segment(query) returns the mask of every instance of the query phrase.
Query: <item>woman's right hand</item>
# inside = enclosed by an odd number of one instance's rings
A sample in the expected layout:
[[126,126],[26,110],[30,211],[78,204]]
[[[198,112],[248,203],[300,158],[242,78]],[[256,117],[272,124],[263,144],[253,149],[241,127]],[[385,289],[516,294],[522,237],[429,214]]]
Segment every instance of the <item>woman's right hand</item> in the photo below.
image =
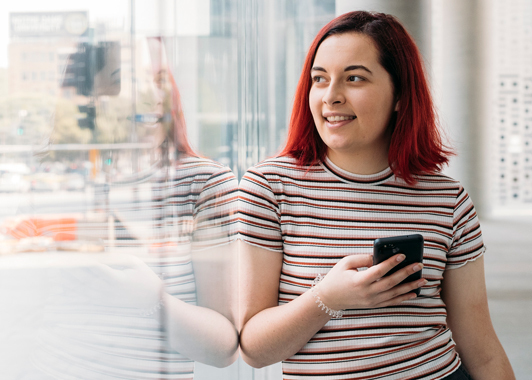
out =
[[67,294],[85,304],[103,307],[113,307],[138,309],[139,313],[150,311],[160,300],[163,289],[163,283],[153,270],[148,267],[144,261],[134,255],[111,253],[98,255],[80,255],[79,258],[72,257],[73,266],[55,271],[53,281],[63,294]]
[[[408,276],[422,269],[423,265],[419,263],[410,265],[386,277],[384,275],[406,258],[403,254],[398,254],[379,264],[373,266],[372,255],[352,255],[344,257],[334,266],[320,283],[315,288],[324,304],[333,310],[375,308],[396,305],[402,302],[417,297],[412,291],[426,284],[427,280],[423,279],[399,285]],[[369,269],[362,271],[357,269],[366,267]]]

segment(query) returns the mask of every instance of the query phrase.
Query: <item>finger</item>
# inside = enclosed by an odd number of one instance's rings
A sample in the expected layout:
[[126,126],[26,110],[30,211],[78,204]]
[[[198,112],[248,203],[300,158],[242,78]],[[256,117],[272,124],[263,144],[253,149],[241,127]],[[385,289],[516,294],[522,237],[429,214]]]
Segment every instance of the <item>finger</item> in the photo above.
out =
[[417,294],[411,292],[410,293],[402,294],[393,298],[389,299],[378,304],[373,307],[375,308],[380,308],[398,305],[406,301],[409,301],[417,298]]
[[407,257],[403,254],[397,254],[386,260],[380,263],[375,265],[371,265],[367,271],[367,275],[371,276],[375,282],[379,278],[383,277],[392,269],[396,266],[400,264]]
[[112,267],[106,264],[104,264],[98,263],[98,264],[90,268],[91,272],[105,279],[113,279],[123,277],[123,273],[128,268],[122,268]]
[[341,260],[345,261],[345,265],[347,266],[347,269],[355,269],[364,267],[368,267],[372,266],[372,264],[373,260],[371,255],[350,255],[345,257]]
[[379,294],[378,298],[378,302],[386,302],[393,299],[409,294],[415,294],[411,292],[423,286],[428,282],[425,278],[420,280],[412,281],[408,283],[399,285]]
[[401,269],[394,273],[388,276],[379,279],[372,285],[375,285],[375,290],[378,292],[383,292],[388,290],[394,287],[399,284],[409,276],[413,274],[422,270],[423,264],[419,263],[415,263]]

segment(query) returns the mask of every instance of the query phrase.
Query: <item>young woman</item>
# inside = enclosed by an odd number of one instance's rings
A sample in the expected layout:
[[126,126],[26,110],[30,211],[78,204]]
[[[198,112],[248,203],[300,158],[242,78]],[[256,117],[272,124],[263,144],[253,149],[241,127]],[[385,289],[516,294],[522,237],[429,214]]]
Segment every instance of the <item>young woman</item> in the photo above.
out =
[[[412,39],[396,19],[389,15],[363,12],[352,12],[336,18],[319,32],[309,50],[297,89],[287,143],[279,157],[267,160],[248,170],[240,183],[241,285],[241,350],[244,360],[254,367],[261,367],[283,360],[283,379],[468,379],[464,366],[475,379],[514,379],[510,364],[495,334],[489,316],[483,270],[484,246],[476,213],[470,198],[460,183],[439,173],[451,153],[444,145],[437,128],[434,111],[419,52]],[[423,264],[411,265],[387,277],[382,277],[405,258],[401,253],[378,265],[372,265],[372,249],[375,238],[421,233],[425,241]],[[421,270],[423,280],[400,284],[408,275]]]

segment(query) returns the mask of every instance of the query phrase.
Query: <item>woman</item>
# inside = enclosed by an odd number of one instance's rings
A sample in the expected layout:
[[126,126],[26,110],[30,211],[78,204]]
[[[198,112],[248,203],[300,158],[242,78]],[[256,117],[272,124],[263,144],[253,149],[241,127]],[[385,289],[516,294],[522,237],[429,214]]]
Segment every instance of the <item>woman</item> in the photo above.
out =
[[[337,17],[319,32],[309,50],[297,88],[287,143],[280,156],[266,161],[248,170],[240,185],[241,240],[241,277],[242,311],[241,350],[244,360],[253,366],[260,367],[283,360],[283,379],[466,379],[465,366],[475,379],[513,379],[512,369],[492,327],[488,310],[483,270],[483,245],[478,219],[471,201],[462,186],[439,172],[451,153],[443,144],[436,125],[433,107],[419,52],[412,39],[394,17],[379,13],[353,12]],[[372,248],[375,238],[421,233],[425,241],[423,265],[410,265],[387,277],[382,277],[405,257],[401,253],[378,265],[372,265]],[[422,269],[422,281],[400,284],[404,278]],[[412,291],[419,287],[421,292],[418,298]]]

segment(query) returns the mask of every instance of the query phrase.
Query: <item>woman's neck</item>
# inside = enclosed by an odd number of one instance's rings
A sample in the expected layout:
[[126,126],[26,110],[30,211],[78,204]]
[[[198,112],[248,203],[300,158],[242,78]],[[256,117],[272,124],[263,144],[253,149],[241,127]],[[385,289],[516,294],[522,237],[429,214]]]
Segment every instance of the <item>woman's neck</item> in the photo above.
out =
[[374,149],[366,152],[352,152],[346,153],[328,149],[327,154],[328,158],[337,166],[342,169],[354,174],[368,175],[378,173],[385,169],[389,166],[388,159],[388,152],[386,151],[380,152]]

